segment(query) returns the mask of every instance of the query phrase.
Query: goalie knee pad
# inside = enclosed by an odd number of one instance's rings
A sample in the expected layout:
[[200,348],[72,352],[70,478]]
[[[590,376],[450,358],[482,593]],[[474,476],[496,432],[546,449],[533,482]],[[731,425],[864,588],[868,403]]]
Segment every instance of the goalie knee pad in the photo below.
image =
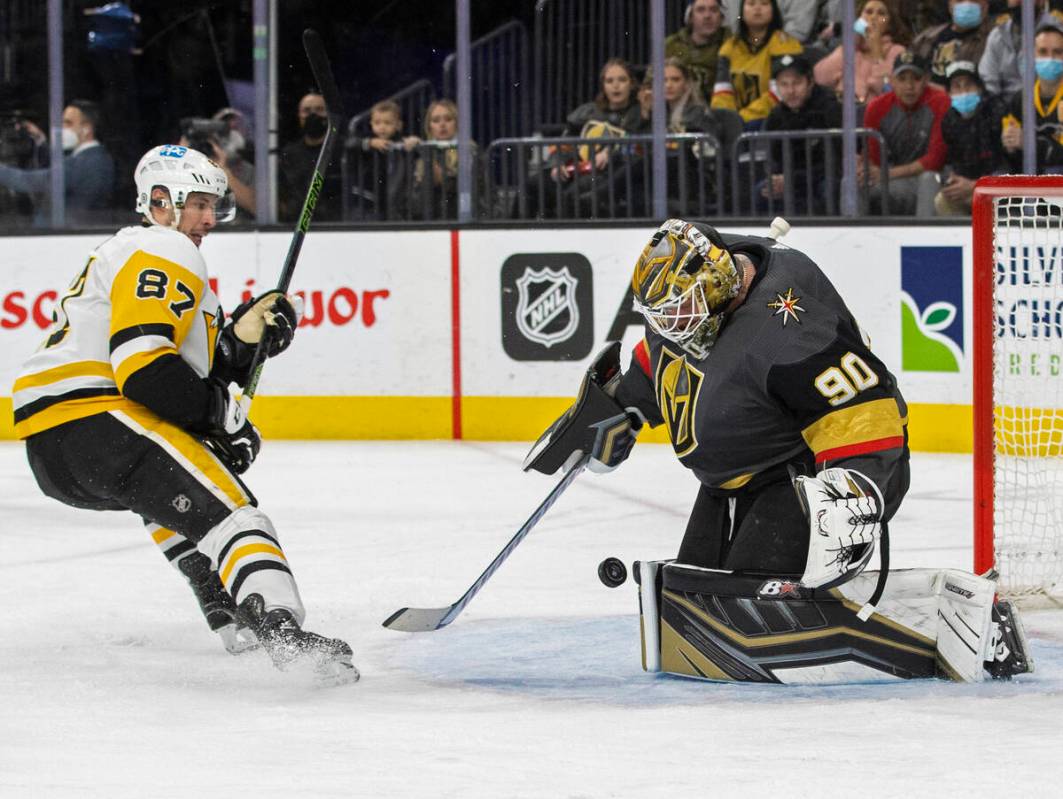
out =
[[267,611],[277,608],[288,609],[301,624],[306,614],[297,587],[273,526],[268,517],[254,506],[247,505],[239,508],[210,530],[199,543],[199,550],[210,558],[212,567],[217,571],[226,589],[238,605],[250,594],[257,593],[263,597]]

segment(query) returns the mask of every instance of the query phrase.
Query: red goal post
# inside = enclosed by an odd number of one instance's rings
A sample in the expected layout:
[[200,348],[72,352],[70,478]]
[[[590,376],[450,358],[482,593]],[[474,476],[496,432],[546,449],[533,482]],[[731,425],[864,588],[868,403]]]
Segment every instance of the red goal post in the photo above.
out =
[[1063,176],[1013,176],[982,177],[975,186],[972,209],[973,255],[973,385],[974,571],[980,574],[993,567],[1001,572],[1000,591],[1005,594],[1037,603],[1049,598],[1059,602],[1063,593],[1063,403],[1058,394],[1063,385]]

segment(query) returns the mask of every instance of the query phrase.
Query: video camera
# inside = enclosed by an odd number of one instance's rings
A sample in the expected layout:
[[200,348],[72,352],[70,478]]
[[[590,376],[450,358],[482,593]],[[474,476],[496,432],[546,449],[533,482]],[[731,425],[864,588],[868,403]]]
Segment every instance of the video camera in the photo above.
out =
[[213,140],[223,148],[229,133],[229,125],[224,121],[219,121],[203,118],[187,117],[180,121],[181,134],[188,142],[188,146],[204,154],[209,158],[214,158]]
[[18,111],[0,114],[0,163],[22,167],[27,166],[35,151],[35,143],[29,132],[22,128],[20,124],[24,117]]

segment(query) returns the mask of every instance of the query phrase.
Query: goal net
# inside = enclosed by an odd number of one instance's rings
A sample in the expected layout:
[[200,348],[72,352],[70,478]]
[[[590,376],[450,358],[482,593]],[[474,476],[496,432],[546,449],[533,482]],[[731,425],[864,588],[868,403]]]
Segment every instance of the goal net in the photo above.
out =
[[1063,177],[1001,176],[979,180],[973,205],[973,322],[975,525],[975,571],[981,573],[992,567],[1000,573],[1000,593],[1030,605],[1063,603]]

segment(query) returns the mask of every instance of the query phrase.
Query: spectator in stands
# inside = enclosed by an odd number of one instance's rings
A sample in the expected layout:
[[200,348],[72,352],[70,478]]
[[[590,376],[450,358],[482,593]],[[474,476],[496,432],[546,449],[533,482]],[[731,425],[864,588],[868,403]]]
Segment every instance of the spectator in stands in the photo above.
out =
[[[207,133],[185,130],[178,141],[181,145],[190,147],[204,153],[218,164],[225,173],[237,207],[236,222],[246,222],[254,220],[256,212],[256,195],[254,186],[255,172],[253,163],[247,157],[248,142],[244,134],[247,127],[242,113],[233,108],[223,108],[214,114],[210,121],[224,126],[221,133]],[[187,120],[193,123],[197,120]]]
[[[282,221],[294,221],[301,212],[315,167],[318,154],[329,125],[325,101],[322,95],[316,92],[309,92],[300,99],[297,109],[300,137],[284,146],[280,153],[277,175],[278,179],[279,217]],[[340,159],[334,157],[327,168],[323,187],[318,197],[314,221],[338,221],[341,216],[341,188]]]
[[665,57],[679,59],[692,75],[703,98],[711,97],[715,81],[719,49],[729,32],[722,24],[722,14],[718,0],[694,0],[687,7],[685,15],[685,27],[665,39]]
[[[447,98],[431,102],[425,113],[424,124],[424,139],[419,148],[419,157],[413,167],[412,190],[409,200],[410,213],[413,219],[428,220],[457,219],[458,214],[458,109],[455,103]],[[473,161],[473,212],[478,215],[482,213],[486,199],[480,162],[475,142],[470,142]]]
[[[706,132],[716,134],[720,129],[720,124],[706,105],[693,73],[679,58],[666,58],[664,66],[664,77],[663,84],[668,117],[667,128],[668,133],[685,133]],[[651,132],[653,70],[648,68],[639,91],[640,125],[637,132],[644,133]]]
[[[777,0],[776,16],[782,29],[794,40],[802,45],[815,41],[816,31],[816,22],[819,10],[816,0]],[[739,20],[747,13],[742,0],[724,0],[724,20],[727,27],[732,31],[738,30]]]
[[[1036,124],[1036,164],[1038,173],[1063,173],[1063,63],[1063,28],[1056,21],[1039,26],[1035,36],[1035,66],[1037,77],[1034,83]],[[1023,156],[1022,126],[1023,95],[1020,90],[1010,98],[1002,125],[1001,140],[1012,172],[1022,172]]]
[[408,153],[421,144],[421,139],[415,135],[402,136],[403,122],[399,105],[390,99],[376,103],[370,110],[370,136],[362,137],[354,136],[348,139],[347,146],[354,156],[351,160],[351,189],[358,192],[360,200],[358,218],[371,218],[381,220],[401,218],[404,214],[403,197],[406,169],[409,162]]
[[[692,72],[678,58],[666,58],[663,84],[667,115],[667,132],[671,134],[698,133],[711,134],[728,153],[734,138],[741,132],[742,120],[736,112],[723,109],[708,109]],[[667,144],[667,158],[670,214],[681,216],[690,212],[689,202],[700,195],[696,186],[703,175],[706,179],[705,193],[711,196],[714,191],[716,146],[706,141],[684,144],[674,141]],[[640,133],[647,134],[652,133],[653,75],[649,68],[639,92],[641,124]],[[709,159],[699,170],[699,163],[702,158]]]
[[949,22],[951,14],[948,4],[938,0],[899,0],[898,5],[900,16],[904,19],[911,30],[917,32],[922,32],[929,29]]
[[[619,138],[639,129],[641,122],[640,109],[637,99],[637,82],[631,66],[623,59],[612,58],[605,63],[600,73],[600,91],[594,100],[579,106],[568,115],[563,136],[585,138]],[[556,155],[554,161],[569,162],[568,166],[573,168],[560,168],[556,162],[551,170],[551,175],[555,180],[566,181],[574,174],[590,170],[580,165],[589,163],[591,156],[588,148],[584,147],[579,150],[579,162],[573,165],[563,152]],[[598,170],[603,170],[610,156],[610,149],[602,147],[596,150],[593,159]]]
[[[1010,98],[1014,93],[1022,90],[1022,60],[1020,56],[1022,45],[1022,0],[1008,0],[1008,12],[1006,21],[996,26],[989,34],[984,51],[978,65],[978,71],[989,94]],[[1035,0],[1035,15],[1039,18],[1045,9],[1046,0]]]
[[720,50],[716,85],[712,101],[712,108],[721,108],[739,112],[750,130],[760,127],[777,100],[770,89],[771,57],[802,52],[802,44],[782,30],[782,19],[777,0],[743,0],[742,13],[738,20],[737,32],[725,41]]
[[957,61],[950,64],[948,72],[951,107],[942,120],[942,134],[946,149],[945,166],[942,173],[942,187],[935,198],[935,210],[938,216],[970,215],[973,192],[976,179],[1002,169],[1005,162],[1000,133],[1000,122],[1003,115],[1003,101],[987,94],[974,63]]
[[[794,212],[800,215],[827,213],[826,196],[836,191],[841,171],[839,142],[810,137],[808,142],[799,139],[791,142],[792,168],[787,174],[783,171],[785,145],[781,142],[772,142],[770,163],[772,171],[768,179],[761,184],[759,194],[764,201],[771,197],[773,208],[779,208],[789,181],[794,199]],[[813,66],[805,54],[796,54],[773,58],[772,76],[780,102],[771,111],[765,123],[764,131],[810,131],[841,127],[841,106],[833,92],[813,81]],[[834,185],[827,186],[825,164],[829,156],[834,166]],[[769,203],[763,202],[757,210],[768,211]],[[807,202],[810,193],[813,203]]]
[[[602,146],[583,145],[577,148],[565,147],[552,151],[547,161],[549,180],[543,192],[543,214],[560,213],[564,216],[579,216],[591,209],[591,191],[599,192],[599,197],[614,190],[612,183],[621,181],[621,164],[614,164],[613,170],[607,170],[610,160],[616,158],[630,159],[629,151]],[[620,139],[639,129],[641,124],[640,108],[637,98],[638,84],[631,66],[623,59],[611,58],[603,66],[600,73],[600,91],[593,101],[580,105],[568,115],[562,136],[589,139]],[[542,175],[534,176],[527,190],[531,215],[539,214],[539,181]],[[605,171],[607,175],[594,174]]]
[[[62,140],[64,155],[64,193],[66,222],[68,226],[83,226],[110,223],[111,203],[115,177],[115,168],[112,156],[99,142],[101,123],[98,104],[87,100],[73,100],[65,107],[62,117]],[[0,164],[0,185],[17,192],[31,196],[34,204],[34,225],[48,226],[50,222],[50,205],[48,201],[51,177],[49,168],[21,169]],[[46,140],[45,134],[32,122],[22,121],[23,128],[29,132],[39,147]]]
[[[888,90],[890,73],[894,62],[910,40],[906,25],[897,13],[893,0],[861,0],[857,7],[859,15],[856,20],[854,83],[857,102],[862,104],[868,102]],[[843,49],[840,44],[832,53],[815,64],[814,73],[816,83],[831,88],[840,98],[843,87]]]
[[941,87],[947,86],[946,70],[949,64],[955,61],[979,62],[985,48],[987,38],[994,25],[992,18],[988,14],[988,0],[949,0],[951,21],[922,31],[913,42],[910,49],[930,64],[931,80]]
[[[888,157],[888,194],[889,214],[933,216],[933,202],[939,186],[937,173],[944,165],[945,147],[941,131],[941,121],[950,106],[949,95],[929,83],[929,66],[926,61],[911,51],[904,51],[894,64],[892,75],[892,90],[871,101],[865,112],[864,127],[878,130],[884,139]],[[877,139],[871,138],[868,143],[870,162],[865,175],[865,162],[861,158],[857,164],[857,178],[861,183],[866,179],[872,188],[870,198],[873,212],[881,208],[883,198],[881,172],[882,156]]]

